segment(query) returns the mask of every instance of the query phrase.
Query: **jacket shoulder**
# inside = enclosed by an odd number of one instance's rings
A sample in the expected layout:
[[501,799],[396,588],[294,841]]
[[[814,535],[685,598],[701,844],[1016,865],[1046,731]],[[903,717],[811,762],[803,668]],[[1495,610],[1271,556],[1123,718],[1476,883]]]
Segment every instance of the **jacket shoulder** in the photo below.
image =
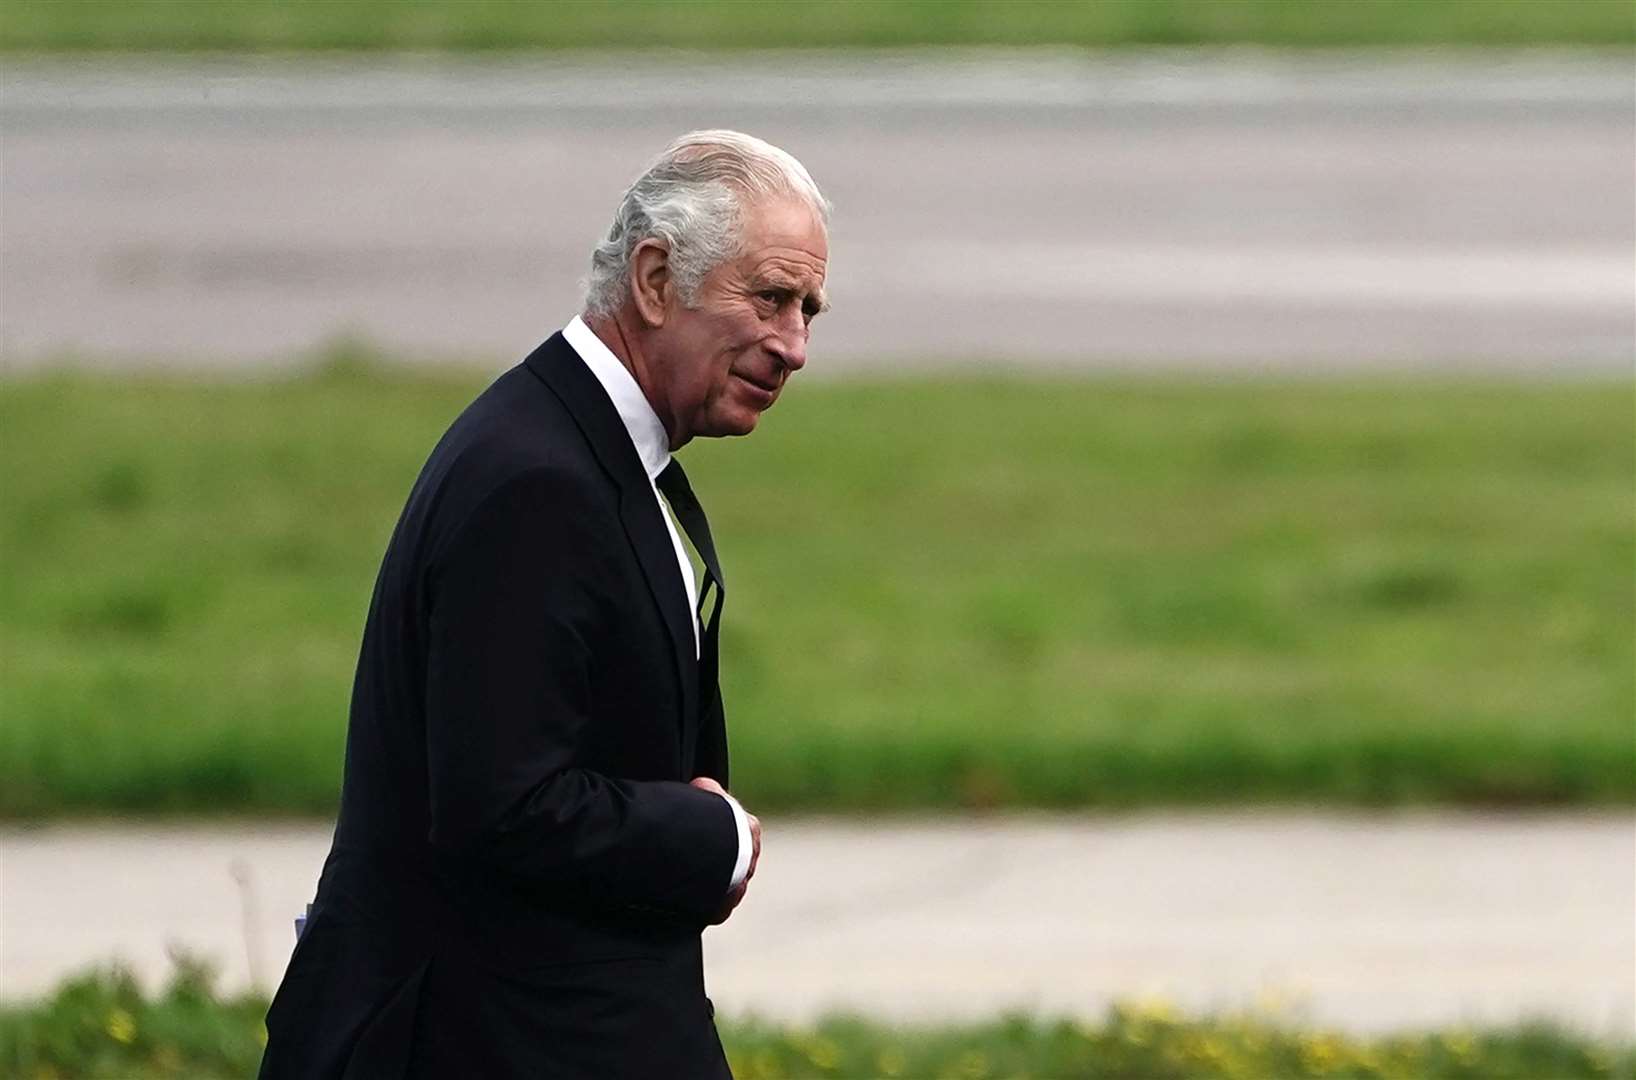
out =
[[603,479],[595,455],[566,407],[522,365],[515,366],[484,390],[453,422],[428,459],[422,479],[438,486],[451,487],[477,498],[519,475],[544,471],[570,476],[579,474],[588,481]]
[[463,410],[442,436],[423,467],[408,498],[396,540],[409,540],[420,561],[434,558],[478,510],[499,494],[520,487],[553,489],[583,511],[600,505],[615,513],[619,490],[603,469],[567,408],[520,363],[499,377]]

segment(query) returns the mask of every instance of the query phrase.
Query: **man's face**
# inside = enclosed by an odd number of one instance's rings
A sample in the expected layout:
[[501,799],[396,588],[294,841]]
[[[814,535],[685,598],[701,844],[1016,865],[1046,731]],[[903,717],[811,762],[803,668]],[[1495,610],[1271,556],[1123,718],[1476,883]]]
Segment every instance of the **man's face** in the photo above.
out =
[[743,435],[754,429],[761,413],[775,402],[787,377],[805,365],[810,322],[825,305],[823,289],[828,253],[826,230],[813,211],[801,202],[778,200],[748,207],[744,223],[742,254],[714,268],[704,280],[690,309],[674,298],[667,306],[664,325],[658,339],[657,371],[663,381],[664,419],[674,449],[695,436]]

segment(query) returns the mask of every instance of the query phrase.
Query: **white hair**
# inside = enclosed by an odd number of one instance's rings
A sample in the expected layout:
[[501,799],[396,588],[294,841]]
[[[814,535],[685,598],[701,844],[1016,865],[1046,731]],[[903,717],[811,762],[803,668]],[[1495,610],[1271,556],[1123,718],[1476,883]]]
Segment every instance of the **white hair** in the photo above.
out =
[[715,267],[740,253],[745,208],[770,197],[791,197],[805,202],[827,227],[831,207],[801,163],[787,152],[753,136],[730,130],[703,130],[685,134],[670,144],[625,192],[607,235],[594,249],[586,285],[585,314],[610,317],[627,300],[631,253],[645,239],[659,239],[669,251],[670,265],[681,301],[691,306],[704,279]]

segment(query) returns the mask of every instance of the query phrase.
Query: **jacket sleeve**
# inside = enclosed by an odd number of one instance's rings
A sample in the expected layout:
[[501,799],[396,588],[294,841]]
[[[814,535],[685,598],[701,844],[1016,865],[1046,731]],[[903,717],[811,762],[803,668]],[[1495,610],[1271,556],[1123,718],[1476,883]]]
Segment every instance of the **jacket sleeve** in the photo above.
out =
[[478,861],[564,898],[654,909],[706,922],[719,913],[737,855],[737,833],[731,806],[719,796],[677,781],[636,781],[603,775],[575,764],[587,725],[593,723],[587,640],[592,627],[612,615],[605,593],[610,555],[609,513],[594,503],[581,480],[557,470],[540,469],[513,477],[485,498],[433,557],[428,576],[427,752],[433,845],[446,856]]

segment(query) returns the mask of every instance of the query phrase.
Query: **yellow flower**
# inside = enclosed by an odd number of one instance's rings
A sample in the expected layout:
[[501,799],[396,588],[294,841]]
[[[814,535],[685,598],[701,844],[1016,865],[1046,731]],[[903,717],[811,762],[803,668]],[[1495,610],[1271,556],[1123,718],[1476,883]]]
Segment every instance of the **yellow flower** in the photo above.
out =
[[1315,1072],[1322,1073],[1329,1071],[1340,1059],[1340,1044],[1334,1036],[1327,1034],[1318,1034],[1301,1037],[1301,1055],[1308,1068]]
[[806,1056],[819,1068],[826,1071],[832,1070],[838,1066],[841,1054],[839,1046],[831,1040],[821,1037],[815,1037],[808,1042],[806,1049]]
[[1357,1067],[1373,1075],[1381,1075],[1385,1073],[1386,1067],[1382,1060],[1373,1048],[1363,1047],[1355,1050],[1355,1063]]
[[109,1013],[105,1025],[105,1030],[110,1037],[121,1044],[128,1045],[134,1041],[137,1031],[135,1021],[127,1011],[116,1007]]
[[1445,1035],[1444,1044],[1453,1056],[1460,1062],[1467,1065],[1472,1064],[1476,1058],[1476,1046],[1474,1038],[1467,1032],[1457,1030]]
[[1273,986],[1265,986],[1255,995],[1253,1010],[1263,1016],[1276,1018],[1288,1011],[1292,1003],[1290,997],[1285,991]]
[[1131,1016],[1135,1021],[1162,1024],[1169,1024],[1177,1021],[1178,1015],[1173,1003],[1160,995],[1152,995],[1136,999],[1131,1010]]

